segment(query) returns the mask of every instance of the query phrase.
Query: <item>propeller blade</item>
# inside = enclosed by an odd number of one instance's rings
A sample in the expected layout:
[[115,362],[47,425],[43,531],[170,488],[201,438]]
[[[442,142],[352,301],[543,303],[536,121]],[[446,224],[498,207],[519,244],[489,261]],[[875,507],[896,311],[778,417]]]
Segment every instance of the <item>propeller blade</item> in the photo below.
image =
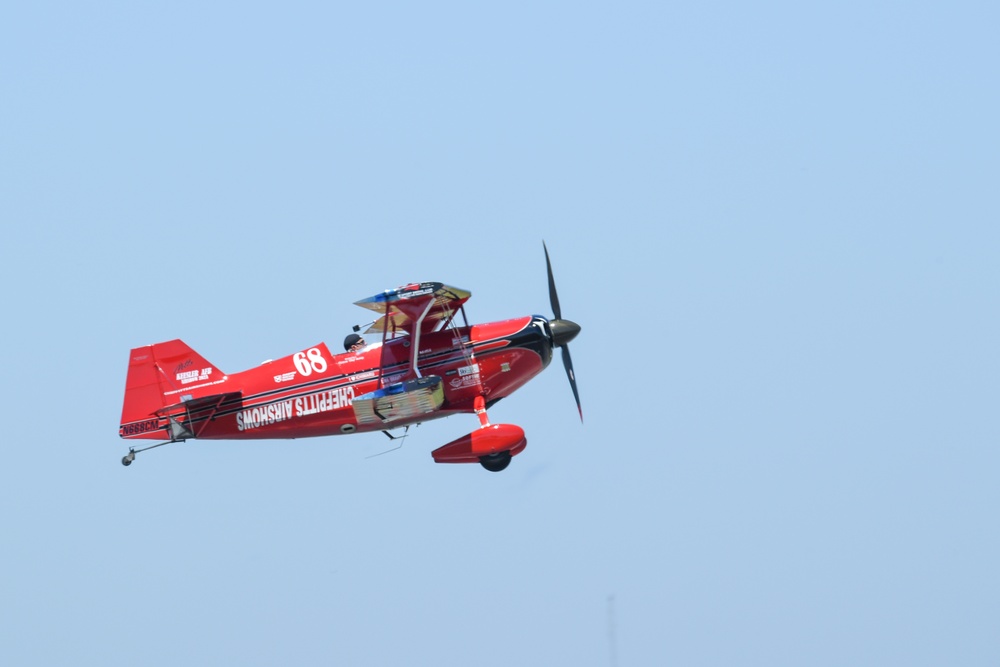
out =
[[581,421],[583,422],[582,408],[577,387],[576,381],[569,350],[568,345],[564,345],[561,349],[563,362],[576,402]]
[[563,362],[577,406],[581,421],[583,422],[582,408],[570,354],[568,344],[581,330],[580,326],[570,320],[562,320],[561,310],[555,285],[551,263],[547,248],[543,240],[543,247],[545,254],[549,289],[550,301],[554,317],[550,322],[550,329],[553,346],[561,347]]
[[559,303],[553,276],[551,264],[545,244],[543,240],[543,248],[545,253],[547,268],[550,301],[553,312],[556,319],[561,319],[561,309]]

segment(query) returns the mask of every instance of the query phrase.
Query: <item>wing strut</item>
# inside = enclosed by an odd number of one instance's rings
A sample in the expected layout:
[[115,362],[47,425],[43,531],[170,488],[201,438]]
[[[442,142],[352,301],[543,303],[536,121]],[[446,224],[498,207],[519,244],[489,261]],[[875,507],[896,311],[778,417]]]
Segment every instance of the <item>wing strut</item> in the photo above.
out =
[[435,304],[434,299],[429,299],[426,306],[416,321],[413,332],[413,343],[411,349],[411,369],[418,379],[422,377],[417,363],[419,355],[422,324],[427,315]]

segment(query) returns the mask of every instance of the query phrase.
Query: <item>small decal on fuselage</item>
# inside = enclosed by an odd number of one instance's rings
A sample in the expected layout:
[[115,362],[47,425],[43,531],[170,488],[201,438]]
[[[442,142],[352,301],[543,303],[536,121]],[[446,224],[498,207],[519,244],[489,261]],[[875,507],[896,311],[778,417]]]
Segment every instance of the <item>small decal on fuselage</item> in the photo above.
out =
[[210,367],[198,370],[177,372],[175,378],[179,382],[184,385],[189,384],[193,382],[204,381],[208,380],[211,374],[213,369]]
[[296,375],[296,371],[292,371],[277,375],[274,376],[274,381],[277,383],[286,382],[290,381],[294,379]]
[[124,425],[122,427],[122,436],[128,436],[137,435],[148,432],[153,431],[157,429],[159,420],[156,418]]

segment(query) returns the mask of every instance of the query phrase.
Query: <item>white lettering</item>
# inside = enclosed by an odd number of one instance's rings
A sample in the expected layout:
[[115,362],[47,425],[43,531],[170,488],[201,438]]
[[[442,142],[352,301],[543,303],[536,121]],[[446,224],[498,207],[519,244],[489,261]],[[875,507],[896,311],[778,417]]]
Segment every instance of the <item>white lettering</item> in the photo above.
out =
[[292,417],[292,399],[281,402],[269,404],[265,406],[251,408],[237,413],[236,420],[238,430],[243,431],[262,427],[284,421]]
[[298,372],[303,376],[309,376],[314,372],[321,373],[325,372],[328,367],[326,359],[322,356],[322,352],[317,348],[312,348],[305,352],[299,352],[293,355],[293,362]]
[[294,404],[296,417],[302,417],[332,410],[351,406],[354,398],[354,389],[350,385],[308,395],[304,397],[295,399]]
[[192,382],[205,381],[209,379],[213,369],[210,367],[205,369],[181,372],[176,374],[176,380],[186,385]]

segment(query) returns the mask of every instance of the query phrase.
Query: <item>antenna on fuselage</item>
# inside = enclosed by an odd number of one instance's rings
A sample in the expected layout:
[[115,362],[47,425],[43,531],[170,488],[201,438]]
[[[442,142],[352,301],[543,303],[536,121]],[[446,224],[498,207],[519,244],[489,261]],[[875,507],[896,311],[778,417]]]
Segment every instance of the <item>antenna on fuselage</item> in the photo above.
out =
[[400,441],[398,445],[387,450],[365,457],[367,459],[375,458],[402,448],[403,444],[403,440],[405,440],[408,435],[409,425],[404,428],[404,434],[400,436],[394,436],[387,430],[383,430],[382,433],[386,435],[391,441],[399,440]]

